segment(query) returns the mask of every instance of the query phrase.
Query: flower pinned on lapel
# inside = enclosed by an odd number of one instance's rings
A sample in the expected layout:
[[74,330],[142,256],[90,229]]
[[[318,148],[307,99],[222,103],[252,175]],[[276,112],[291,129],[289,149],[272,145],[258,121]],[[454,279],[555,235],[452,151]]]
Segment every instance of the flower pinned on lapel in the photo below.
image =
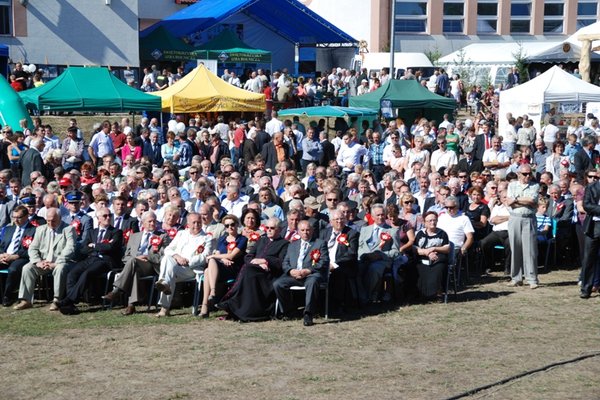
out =
[[162,238],[159,236],[153,235],[150,240],[150,243],[154,252],[158,252],[158,250],[160,246],[162,243]]
[[132,229],[126,229],[123,233],[124,243],[127,244],[129,240],[132,233],[133,233]]
[[294,242],[300,239],[301,238],[299,234],[297,233],[296,233],[290,238],[290,242]]
[[392,238],[392,236],[388,233],[384,231],[380,235],[381,244],[380,242],[380,248],[383,248],[387,242],[391,240]]
[[556,206],[557,211],[561,211],[565,206],[564,202],[560,202],[562,203],[558,203]]
[[105,239],[101,240],[101,243],[104,244],[109,244],[110,242],[110,240],[108,239]]
[[33,218],[30,222],[32,226],[37,227],[41,226],[40,225],[38,221],[34,219]]
[[259,228],[261,231],[266,232],[267,228],[266,230],[266,225],[262,224],[261,224]]
[[30,246],[33,240],[33,237],[29,236],[27,236],[22,239],[22,244],[23,248],[28,249]]
[[74,227],[76,231],[77,235],[81,235],[81,231],[82,229],[81,225],[82,225],[80,220],[78,219],[74,219],[71,223],[70,225]]
[[237,245],[235,241],[231,241],[233,242],[228,242],[227,246],[227,250],[228,252],[232,252],[235,248],[236,250]]
[[564,158],[560,163],[562,167],[568,168],[570,163],[568,159]]
[[310,256],[312,263],[312,264],[314,267],[319,260],[320,260],[321,254],[320,250],[318,249],[314,249],[316,250],[311,251]]
[[196,254],[202,254],[204,252],[205,248],[204,244],[200,244],[197,248],[196,250]]
[[337,239],[337,242],[340,244],[347,246],[349,246],[348,236],[345,234],[340,234]]
[[260,235],[258,232],[255,231],[251,233],[250,232],[249,239],[251,242],[255,242],[259,240],[261,236]]
[[174,239],[178,231],[176,228],[172,228],[167,231],[168,236],[172,239]]

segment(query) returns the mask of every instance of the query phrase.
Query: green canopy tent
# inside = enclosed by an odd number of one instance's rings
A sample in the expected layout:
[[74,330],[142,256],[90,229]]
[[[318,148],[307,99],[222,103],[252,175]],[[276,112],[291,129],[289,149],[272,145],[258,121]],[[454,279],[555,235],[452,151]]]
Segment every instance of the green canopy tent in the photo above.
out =
[[229,30],[225,30],[209,42],[195,48],[195,52],[196,58],[214,60],[219,60],[220,62],[243,63],[271,63],[271,52],[253,48],[244,43],[235,33]]
[[55,79],[37,88],[19,92],[22,99],[28,108],[33,109],[52,111],[83,111],[114,112],[156,110],[161,110],[161,101],[159,97],[147,94],[129,86],[117,78],[107,68],[93,67],[88,68],[80,67],[70,67]]
[[330,106],[314,106],[316,107],[311,107],[288,109],[278,111],[278,115],[282,117],[285,116],[295,116],[318,117],[350,117],[373,116],[378,115],[378,110],[369,108],[346,107]]
[[398,116],[410,122],[419,117],[441,121],[444,114],[452,115],[456,107],[456,101],[452,99],[437,95],[431,92],[415,80],[391,80],[375,91],[360,96],[350,97],[349,102],[351,107],[363,107],[380,109],[382,100],[390,100],[392,108],[398,109]]
[[140,39],[140,60],[170,61],[175,61],[192,60],[196,58],[194,54],[195,48],[181,40],[171,35],[165,27],[159,27],[147,36]]

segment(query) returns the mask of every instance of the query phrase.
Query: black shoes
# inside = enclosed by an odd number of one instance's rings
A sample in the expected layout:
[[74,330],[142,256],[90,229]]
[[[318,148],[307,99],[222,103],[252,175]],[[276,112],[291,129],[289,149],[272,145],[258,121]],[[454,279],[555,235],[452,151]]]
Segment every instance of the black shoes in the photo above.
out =
[[2,303],[3,306],[6,307],[10,307],[15,301],[8,297],[4,297]]
[[306,313],[304,314],[303,325],[306,326],[310,326],[314,325],[313,318],[311,314],[310,313]]

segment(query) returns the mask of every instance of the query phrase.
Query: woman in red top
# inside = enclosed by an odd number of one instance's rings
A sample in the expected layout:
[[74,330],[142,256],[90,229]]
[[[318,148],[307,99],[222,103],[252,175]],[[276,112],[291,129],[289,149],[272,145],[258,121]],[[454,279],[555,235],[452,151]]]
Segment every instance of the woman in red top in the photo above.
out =
[[122,133],[117,122],[114,122],[112,125],[111,131],[109,135],[113,143],[113,146],[116,156],[122,159],[124,158],[121,154],[121,148],[125,145],[126,139],[126,134]]

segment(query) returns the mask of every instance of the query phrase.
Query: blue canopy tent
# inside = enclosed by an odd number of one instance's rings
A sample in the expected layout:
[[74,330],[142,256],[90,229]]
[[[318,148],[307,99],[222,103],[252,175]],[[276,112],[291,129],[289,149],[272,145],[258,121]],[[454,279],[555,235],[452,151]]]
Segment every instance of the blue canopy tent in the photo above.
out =
[[7,77],[8,79],[8,66],[9,48],[8,46],[0,44],[0,73],[4,75],[6,79]]
[[350,47],[357,47],[359,42],[324,19],[296,0],[203,0],[183,9],[142,31],[140,36],[144,37],[159,27],[165,27],[172,35],[182,38],[195,32],[204,31],[218,24],[225,19],[240,12],[251,16],[262,24],[298,46],[317,46],[338,45]]

